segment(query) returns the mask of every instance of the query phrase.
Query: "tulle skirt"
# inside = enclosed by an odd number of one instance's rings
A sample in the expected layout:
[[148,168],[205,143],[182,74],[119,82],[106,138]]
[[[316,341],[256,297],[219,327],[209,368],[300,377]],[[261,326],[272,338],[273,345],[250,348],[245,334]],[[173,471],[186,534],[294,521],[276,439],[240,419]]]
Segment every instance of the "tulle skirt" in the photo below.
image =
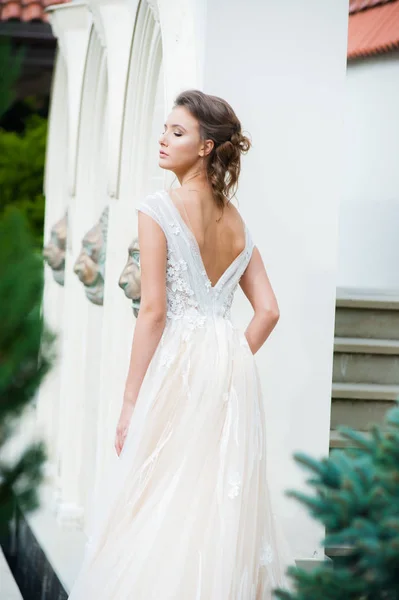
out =
[[88,526],[89,537],[81,570],[69,596],[70,600],[270,600],[275,587],[290,588],[284,571],[293,560],[272,509],[266,475],[265,434],[266,421],[257,365],[242,331],[234,327],[230,320],[221,318],[201,327],[180,320],[168,321],[143,381],[122,451],[107,471],[92,509]]

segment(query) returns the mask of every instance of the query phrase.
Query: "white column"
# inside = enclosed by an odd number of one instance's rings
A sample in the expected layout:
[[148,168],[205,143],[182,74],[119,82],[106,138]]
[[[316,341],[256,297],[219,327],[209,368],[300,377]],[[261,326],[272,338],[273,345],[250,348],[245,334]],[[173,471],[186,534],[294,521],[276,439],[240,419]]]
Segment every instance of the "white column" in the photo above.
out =
[[80,466],[83,459],[81,448],[83,420],[83,399],[86,339],[83,334],[87,321],[87,302],[81,285],[73,271],[73,265],[80,248],[80,242],[85,232],[86,222],[84,218],[85,204],[77,203],[75,196],[77,143],[83,76],[91,25],[91,16],[84,4],[73,3],[52,10],[50,14],[51,23],[59,41],[59,47],[66,65],[67,74],[68,148],[68,162],[62,166],[67,169],[69,181],[68,222],[68,237],[65,272],[63,335],[60,351],[62,359],[60,381],[59,445],[60,449],[58,464],[57,514],[60,522],[73,526],[82,525],[83,511],[80,483]]
[[[108,121],[108,83],[106,54],[95,27],[91,35],[88,53],[82,99],[82,118],[78,142],[77,189],[77,205],[84,206],[85,233],[97,223],[104,209],[109,203],[107,188],[108,130],[106,125]],[[104,308],[91,302],[86,298],[87,321],[81,335],[86,339],[84,361],[84,380],[81,394],[83,407],[83,423],[81,449],[82,457],[82,467],[79,473],[79,485],[85,510],[89,509],[96,465],[98,415],[101,377],[100,373],[103,347],[102,336]],[[105,271],[105,278],[113,276]],[[81,283],[81,293],[85,292]]]
[[[138,2],[134,0],[121,0],[117,2],[110,0],[90,0],[89,4],[94,17],[95,26],[107,56],[108,99],[107,116],[104,125],[108,133],[107,138],[108,151],[103,165],[104,189],[108,191],[109,199],[108,239],[105,272],[104,303],[99,343],[101,347],[95,390],[96,417],[95,422],[96,449],[93,468],[87,493],[86,503],[90,503],[95,495],[97,486],[109,460],[115,453],[113,446],[113,434],[116,428],[116,419],[123,393],[123,377],[121,371],[129,358],[128,347],[133,325],[133,316],[128,302],[118,284],[119,277],[126,260],[129,241],[126,231],[132,230],[131,216],[119,199],[119,181],[122,146],[126,88],[129,75],[129,62],[135,18]],[[120,338],[126,341],[124,346]]]
[[[342,183],[343,126],[348,12],[348,0],[317,0],[276,2],[272,0],[242,2],[238,0],[212,0],[207,3],[204,91],[224,97],[234,108],[253,141],[253,147],[243,161],[243,170],[239,194],[240,208],[262,255],[280,305],[281,318],[277,328],[256,358],[264,387],[267,419],[268,467],[276,504],[297,558],[318,557],[323,553],[319,543],[324,533],[299,504],[283,496],[283,489],[304,489],[304,473],[291,459],[292,452],[300,450],[319,458],[328,455],[336,278],[338,209]],[[239,318],[245,325],[251,312],[248,308]]]
[[68,159],[67,166],[69,192],[72,196],[75,192],[77,142],[80,113],[81,93],[85,67],[85,59],[89,40],[92,18],[85,2],[75,2],[61,5],[55,5],[46,10],[49,14],[51,25],[66,63],[68,79],[67,95],[69,119],[68,124]]
[[136,11],[140,0],[88,0],[88,4],[93,15],[96,27],[104,46],[107,50],[108,78],[109,86],[109,113],[107,122],[109,147],[107,166],[108,166],[108,192],[111,197],[118,197],[119,169],[121,157],[121,140],[122,136],[126,85],[129,72],[129,61]]
[[[66,66],[62,55],[58,52],[54,69],[52,97],[48,128],[48,139],[46,153],[46,167],[44,191],[46,200],[46,207],[44,231],[44,244],[49,243],[52,226],[63,217],[67,206],[65,166],[67,159],[67,146],[68,114],[66,98],[67,81]],[[43,437],[46,441],[48,456],[47,471],[49,476],[54,476],[56,472],[57,455],[59,450],[58,437],[59,400],[60,390],[60,365],[62,358],[60,354],[60,349],[62,345],[62,329],[64,302],[64,287],[55,281],[50,266],[45,266],[45,281],[43,299],[43,310],[46,324],[57,336],[56,344],[57,358],[55,363],[39,389],[37,397],[37,421]]]
[[[147,159],[150,146],[149,140],[152,129],[152,121],[161,61],[161,50],[159,26],[155,20],[153,11],[143,2],[138,14],[131,15],[136,28],[133,44],[129,40],[130,58],[130,71],[126,75],[126,102],[124,108],[123,133],[121,140],[119,196],[111,202],[110,209],[104,307],[103,346],[99,403],[98,444],[95,494],[103,474],[112,458],[116,456],[114,442],[117,420],[121,408],[135,322],[130,302],[117,284],[127,258],[127,249],[137,231],[137,220],[134,208],[137,197],[141,194],[150,175],[150,163]],[[113,28],[104,36],[107,41],[107,49],[121,43],[117,29]],[[117,63],[109,63],[109,70],[119,68]],[[116,103],[109,102],[110,113],[115,108]],[[118,136],[118,131],[113,131],[112,136]],[[103,21],[103,27],[107,29],[107,22]],[[110,94],[116,92],[110,87]],[[131,1],[130,10],[134,8]]]
[[[205,29],[207,21],[207,0],[175,0],[171,2],[167,0],[158,0],[158,6],[162,35],[164,57],[165,79],[165,98],[167,111],[171,109],[175,97],[179,92],[189,88],[197,88],[202,89],[205,75],[205,58],[207,50],[206,45]],[[229,5],[225,1],[224,6],[224,12],[229,12]],[[228,47],[230,50],[231,40]]]

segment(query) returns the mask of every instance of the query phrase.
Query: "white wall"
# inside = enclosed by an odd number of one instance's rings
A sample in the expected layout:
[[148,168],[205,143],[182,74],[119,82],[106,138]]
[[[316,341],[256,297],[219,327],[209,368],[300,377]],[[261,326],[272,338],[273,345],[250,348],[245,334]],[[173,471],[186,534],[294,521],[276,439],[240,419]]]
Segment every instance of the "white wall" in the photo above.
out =
[[358,288],[399,289],[399,133],[399,52],[393,52],[382,56],[349,62],[346,85],[344,167],[344,182],[339,225],[339,267],[338,286]]
[[280,305],[281,319],[272,337],[257,356],[265,397],[268,424],[269,477],[276,497],[276,510],[284,519],[285,529],[297,557],[323,556],[319,545],[323,532],[300,506],[282,495],[284,489],[300,489],[303,485],[303,474],[291,459],[292,451],[301,450],[318,457],[328,455],[329,437],[331,378],[336,280],[337,233],[339,201],[342,191],[342,152],[348,9],[348,0],[308,0],[305,4],[296,1],[252,0],[245,3],[239,0],[209,0],[207,7],[207,28],[204,91],[222,96],[231,103],[253,141],[253,148],[243,160],[243,173],[239,193],[240,207],[265,262]]

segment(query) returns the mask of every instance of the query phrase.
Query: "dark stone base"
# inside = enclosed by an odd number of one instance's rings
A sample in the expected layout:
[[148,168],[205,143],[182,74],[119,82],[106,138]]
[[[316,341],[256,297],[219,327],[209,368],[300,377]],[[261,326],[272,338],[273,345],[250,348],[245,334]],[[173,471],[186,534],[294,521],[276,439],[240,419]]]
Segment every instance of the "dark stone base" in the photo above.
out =
[[13,517],[9,524],[8,532],[0,541],[6,559],[24,600],[67,600],[67,595],[45,554],[36,539],[19,507],[15,505]]

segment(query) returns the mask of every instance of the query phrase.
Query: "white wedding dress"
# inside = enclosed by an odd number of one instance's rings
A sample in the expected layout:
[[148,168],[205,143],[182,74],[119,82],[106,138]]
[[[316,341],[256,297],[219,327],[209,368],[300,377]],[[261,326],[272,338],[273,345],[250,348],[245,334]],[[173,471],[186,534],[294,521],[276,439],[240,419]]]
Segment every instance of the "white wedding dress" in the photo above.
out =
[[285,573],[286,567],[293,562],[272,511],[266,477],[265,428],[266,422],[257,365],[243,332],[232,325],[230,310],[235,290],[249,262],[254,245],[247,225],[245,247],[213,287],[207,276],[196,239],[167,192],[162,190],[146,197],[137,208],[150,216],[163,228],[167,241],[167,316],[165,328],[142,383],[123,448],[105,477],[93,508],[88,529],[89,537],[81,570],[69,596],[69,600],[270,600],[275,587],[290,588]]

